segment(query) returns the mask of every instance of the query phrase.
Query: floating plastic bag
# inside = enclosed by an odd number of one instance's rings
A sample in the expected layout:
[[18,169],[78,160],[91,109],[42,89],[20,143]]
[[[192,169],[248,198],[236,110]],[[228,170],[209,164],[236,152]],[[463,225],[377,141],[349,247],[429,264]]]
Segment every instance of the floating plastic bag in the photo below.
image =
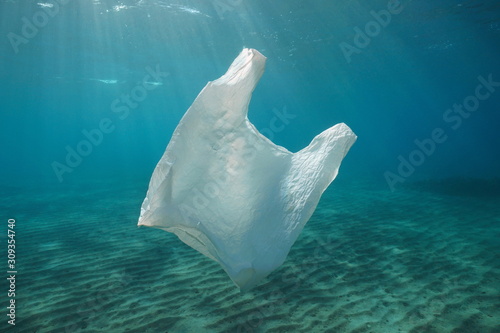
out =
[[266,57],[253,49],[244,49],[234,61],[225,75],[205,86],[179,123],[168,145],[151,178],[147,195],[142,205],[138,224],[162,229],[175,234],[185,243],[220,264],[237,286],[244,290],[251,288],[283,263],[290,249],[314,211],[323,192],[335,178],[342,160],[356,139],[356,135],[344,124],[338,124],[317,135],[307,147],[296,153],[276,145],[259,133],[247,118],[248,106],[254,89],[264,71]]

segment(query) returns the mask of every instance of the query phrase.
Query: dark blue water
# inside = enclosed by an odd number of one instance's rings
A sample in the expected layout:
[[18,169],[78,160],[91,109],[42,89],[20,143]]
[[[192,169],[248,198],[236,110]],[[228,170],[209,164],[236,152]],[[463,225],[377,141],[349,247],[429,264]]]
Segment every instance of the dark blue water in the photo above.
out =
[[[362,183],[386,193],[418,189],[423,201],[430,194],[482,198],[493,208],[500,194],[500,134],[500,3],[494,0],[434,1],[271,1],[226,0],[188,1],[137,0],[123,1],[79,1],[75,0],[33,1],[1,0],[0,5],[0,144],[0,185],[2,189],[2,219],[21,217],[42,223],[55,214],[47,205],[58,206],[60,222],[69,218],[61,209],[74,200],[84,202],[89,211],[96,202],[89,199],[100,187],[106,191],[118,184],[134,192],[124,202],[119,192],[113,193],[121,208],[130,203],[130,214],[114,213],[112,201],[95,209],[124,219],[131,229],[136,221],[149,178],[181,117],[206,83],[221,76],[244,47],[255,48],[267,57],[266,71],[254,93],[250,106],[249,119],[274,142],[294,152],[306,146],[315,135],[339,122],[346,122],[359,137],[342,164],[338,180],[347,193],[350,183]],[[280,131],[269,131],[271,120],[279,115],[287,115]],[[401,208],[397,221],[408,218]],[[449,213],[443,208],[437,215],[446,217]],[[489,212],[491,226],[499,225]],[[79,216],[78,220],[85,224],[89,217]],[[491,328],[484,323],[474,328]],[[97,200],[110,197],[101,193]],[[54,238],[65,239],[63,232]]]

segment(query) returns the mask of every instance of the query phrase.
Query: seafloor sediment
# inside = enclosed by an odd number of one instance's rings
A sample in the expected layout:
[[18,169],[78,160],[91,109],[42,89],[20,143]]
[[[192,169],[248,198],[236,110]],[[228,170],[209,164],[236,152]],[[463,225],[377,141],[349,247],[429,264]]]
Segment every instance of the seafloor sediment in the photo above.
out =
[[15,214],[17,225],[16,237],[18,253],[16,332],[308,332],[384,332],[465,332],[500,332],[496,326],[500,317],[498,290],[500,283],[499,258],[500,200],[498,196],[474,196],[446,194],[413,188],[393,192],[340,180],[335,182],[325,194],[312,218],[293,247],[284,265],[255,288],[242,294],[217,264],[179,241],[174,235],[160,230],[135,226],[147,183],[114,182],[86,184],[63,190],[5,188],[0,203],[9,214]]

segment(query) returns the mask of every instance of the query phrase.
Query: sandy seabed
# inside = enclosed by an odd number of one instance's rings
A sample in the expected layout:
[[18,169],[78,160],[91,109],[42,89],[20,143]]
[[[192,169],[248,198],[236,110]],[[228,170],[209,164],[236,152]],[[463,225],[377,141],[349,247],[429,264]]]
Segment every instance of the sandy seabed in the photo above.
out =
[[16,327],[8,326],[5,314],[0,327],[1,332],[194,332],[299,332],[366,333],[417,332],[490,333],[499,332],[500,312],[500,197],[496,195],[485,196],[444,194],[417,188],[403,188],[393,193],[384,188],[338,181],[326,191],[316,211],[292,249],[284,265],[252,290],[242,294],[218,265],[178,240],[176,236],[161,230],[135,226],[148,183],[112,182],[90,182],[63,190],[4,188],[0,204],[8,217],[16,217],[17,264],[16,289]]

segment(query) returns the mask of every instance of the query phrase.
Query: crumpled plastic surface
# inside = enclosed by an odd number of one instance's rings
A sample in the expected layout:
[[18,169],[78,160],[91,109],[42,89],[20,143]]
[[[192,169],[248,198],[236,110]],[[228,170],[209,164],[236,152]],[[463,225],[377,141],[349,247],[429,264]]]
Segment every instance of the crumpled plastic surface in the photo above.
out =
[[337,175],[340,163],[356,139],[356,135],[343,123],[334,126],[317,135],[307,147],[294,154],[275,144],[259,133],[247,118],[248,107],[252,93],[264,71],[266,58],[255,49],[243,49],[225,75],[205,86],[179,123],[163,156],[154,170],[146,197],[142,205],[138,224],[162,229],[175,234],[185,243],[220,264],[237,286],[244,290],[250,289],[283,263],[290,249],[314,211],[323,192]]

